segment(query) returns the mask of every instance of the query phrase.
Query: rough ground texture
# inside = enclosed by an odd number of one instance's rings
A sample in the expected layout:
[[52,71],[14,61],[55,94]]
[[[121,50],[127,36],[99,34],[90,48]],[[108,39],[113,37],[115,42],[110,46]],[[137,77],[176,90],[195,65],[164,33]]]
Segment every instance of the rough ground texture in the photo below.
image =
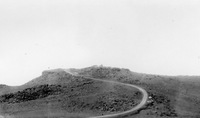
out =
[[[87,117],[91,115],[98,115],[114,113],[124,111],[133,107],[139,102],[142,96],[141,93],[128,87],[92,80],[88,77],[99,79],[102,79],[137,85],[145,89],[151,97],[143,108],[132,114],[128,114],[123,118],[195,118],[200,118],[200,77],[196,76],[165,76],[145,74],[132,72],[128,69],[124,69],[107,67],[92,66],[87,68],[79,69],[70,69],[70,71],[81,76],[76,77],[59,70],[55,71],[45,71],[42,76],[27,83],[19,87],[11,87],[3,85],[0,85],[0,113],[9,114],[13,114],[20,118],[21,117],[28,117],[32,114],[36,114],[40,117],[61,117],[72,118]],[[34,94],[34,97],[29,97]]]
[[[16,88],[16,89],[9,92],[5,93],[0,96],[0,114],[9,114],[15,117],[73,117],[84,116],[84,117],[92,115],[92,116],[108,114],[122,112],[128,110],[132,108],[140,102],[142,97],[141,93],[136,89],[131,87],[113,83],[98,81],[82,76],[73,76],[69,74],[65,73],[62,70],[53,72],[51,71],[47,72],[43,72],[42,76],[27,83],[22,86]],[[33,115],[27,115],[31,113]]]
[[125,117],[128,118],[132,118],[134,115],[134,118],[169,118],[173,117],[180,118],[200,118],[200,77],[196,76],[164,76],[156,75],[144,74],[132,72],[127,69],[112,68],[106,67],[108,68],[102,67],[89,67],[76,71],[80,74],[87,76],[92,76],[90,77],[105,79],[118,81],[120,82],[133,84],[144,88],[152,98],[148,100],[150,101],[150,103],[146,105],[146,107],[138,111],[138,113],[127,116]]

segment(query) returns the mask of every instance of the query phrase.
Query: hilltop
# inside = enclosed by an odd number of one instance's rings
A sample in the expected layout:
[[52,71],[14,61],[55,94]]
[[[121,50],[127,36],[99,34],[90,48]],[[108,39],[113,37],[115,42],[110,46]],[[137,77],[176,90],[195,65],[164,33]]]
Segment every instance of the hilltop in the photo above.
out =
[[68,117],[83,117],[104,115],[108,114],[119,113],[130,109],[137,105],[141,100],[142,96],[140,92],[136,89],[131,87],[109,82],[100,81],[90,78],[86,76],[75,76],[65,71],[65,69],[58,69],[54,70],[43,71],[41,76],[30,81],[21,86],[18,86],[14,88],[8,86],[9,90],[5,88],[1,90],[0,103],[0,114],[4,115],[8,114],[12,116],[21,118],[36,117]]
[[[123,118],[132,118],[133,116],[136,118],[200,118],[200,76],[168,76],[156,75],[132,72],[128,69],[112,67],[94,66],[86,68],[76,69],[72,68],[67,70],[69,73],[66,72],[66,69],[57,69],[44,71],[41,76],[28,82],[21,86],[15,87],[4,86],[0,88],[1,101],[3,95],[12,93],[11,97],[0,104],[1,110],[8,114],[21,114],[26,112],[30,114],[35,114],[36,111],[39,114],[47,114],[51,111],[55,111],[52,115],[53,117],[70,115],[75,118],[80,117],[85,117],[106,114],[121,112],[132,108],[139,103],[142,97],[141,93],[136,89],[125,86],[108,83],[94,80],[90,78],[102,80],[107,80],[136,85],[145,89],[148,93],[150,97],[147,104],[137,112],[133,114],[129,114]],[[27,97],[24,101],[23,93]],[[28,97],[33,94],[37,97]],[[18,96],[18,99],[12,96]],[[104,107],[109,105],[111,107]],[[99,109],[95,107],[100,106]],[[70,74],[70,73],[74,73],[74,75]]]

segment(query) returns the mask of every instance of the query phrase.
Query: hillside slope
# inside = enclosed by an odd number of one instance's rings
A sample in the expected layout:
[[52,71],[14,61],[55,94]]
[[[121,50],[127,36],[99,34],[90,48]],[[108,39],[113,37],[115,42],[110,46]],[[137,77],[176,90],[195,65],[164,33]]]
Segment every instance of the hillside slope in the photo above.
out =
[[[43,91],[49,91],[49,94],[38,95],[38,99],[23,102],[9,103],[12,99],[0,104],[2,113],[13,114],[28,113],[24,116],[37,113],[38,115],[45,114],[43,117],[49,116],[56,117],[56,116],[70,118],[86,117],[105,114],[116,113],[132,108],[140,102],[142,96],[141,93],[134,89],[107,83],[94,81],[89,78],[93,78],[103,80],[116,81],[118,82],[131,84],[139,86],[145,89],[150,96],[148,104],[137,112],[123,117],[126,118],[194,118],[200,118],[200,76],[167,76],[155,75],[131,72],[130,70],[121,68],[116,68],[97,66],[93,66],[81,69],[69,69],[67,70],[79,76],[74,76],[68,73],[65,73],[63,69],[60,69],[48,71],[44,71],[40,77],[28,82],[22,86],[16,87],[3,86],[0,90],[0,95],[21,91],[20,96],[24,92],[28,91],[37,90],[36,93],[39,93]],[[43,88],[42,91],[36,87]],[[50,111],[54,114],[49,115]],[[115,111],[113,108],[114,105]]]
[[138,90],[131,87],[113,83],[100,81],[95,80],[87,77],[81,76],[74,76],[62,70],[52,70],[50,71],[44,71],[41,76],[23,85],[12,91],[5,93],[0,96],[0,114],[4,115],[8,114],[16,117],[22,118],[35,117],[67,117],[65,118],[72,117],[79,117],[96,116],[121,112],[128,110],[132,108],[138,104],[141,100],[142,96]]
[[[80,69],[75,72],[80,74],[80,75],[109,80],[119,81],[120,82],[132,84],[140,86],[146,90],[152,98],[150,101],[153,101],[149,104],[147,104],[146,108],[142,110],[137,114],[132,114],[136,118],[167,118],[171,117],[182,118],[199,118],[200,116],[200,77],[196,76],[166,76],[156,75],[146,74],[131,72],[130,70],[126,69],[115,68],[107,67],[87,67],[89,68]],[[127,118],[132,118],[132,116],[127,116]]]

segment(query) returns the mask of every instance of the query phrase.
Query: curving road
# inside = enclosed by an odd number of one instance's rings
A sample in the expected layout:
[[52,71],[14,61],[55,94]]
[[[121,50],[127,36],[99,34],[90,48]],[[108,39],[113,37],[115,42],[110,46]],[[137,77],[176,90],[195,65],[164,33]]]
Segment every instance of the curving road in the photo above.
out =
[[[138,105],[131,109],[127,111],[121,112],[122,113],[111,114],[100,116],[93,116],[88,118],[108,118],[119,117],[127,114],[132,113],[138,110],[145,105],[148,99],[148,93],[142,88],[138,86],[130,84],[123,83],[114,81],[104,80],[97,79],[89,77],[89,78],[99,81],[109,82],[112,83],[121,84],[127,86],[133,87],[138,89],[138,90],[142,92],[143,96],[142,100],[141,101]],[[69,73],[76,76],[80,76],[75,73],[70,72],[69,70],[65,70],[65,72]]]

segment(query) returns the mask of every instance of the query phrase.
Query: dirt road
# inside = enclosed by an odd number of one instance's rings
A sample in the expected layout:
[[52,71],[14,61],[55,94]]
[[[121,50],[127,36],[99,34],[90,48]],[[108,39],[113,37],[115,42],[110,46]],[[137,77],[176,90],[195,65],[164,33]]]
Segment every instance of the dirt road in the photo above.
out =
[[[146,103],[148,99],[148,93],[142,88],[138,86],[130,84],[123,83],[114,81],[105,80],[92,78],[91,77],[87,77],[98,81],[110,82],[111,83],[119,84],[127,86],[133,87],[139,90],[143,95],[143,97],[141,101],[138,105],[131,109],[130,110],[119,113],[106,115],[100,116],[94,116],[88,118],[111,118],[118,117],[128,114],[136,112],[138,110],[143,107]],[[65,72],[69,73],[75,76],[81,76],[79,75],[78,75],[75,73],[70,72],[69,70],[65,70]]]

